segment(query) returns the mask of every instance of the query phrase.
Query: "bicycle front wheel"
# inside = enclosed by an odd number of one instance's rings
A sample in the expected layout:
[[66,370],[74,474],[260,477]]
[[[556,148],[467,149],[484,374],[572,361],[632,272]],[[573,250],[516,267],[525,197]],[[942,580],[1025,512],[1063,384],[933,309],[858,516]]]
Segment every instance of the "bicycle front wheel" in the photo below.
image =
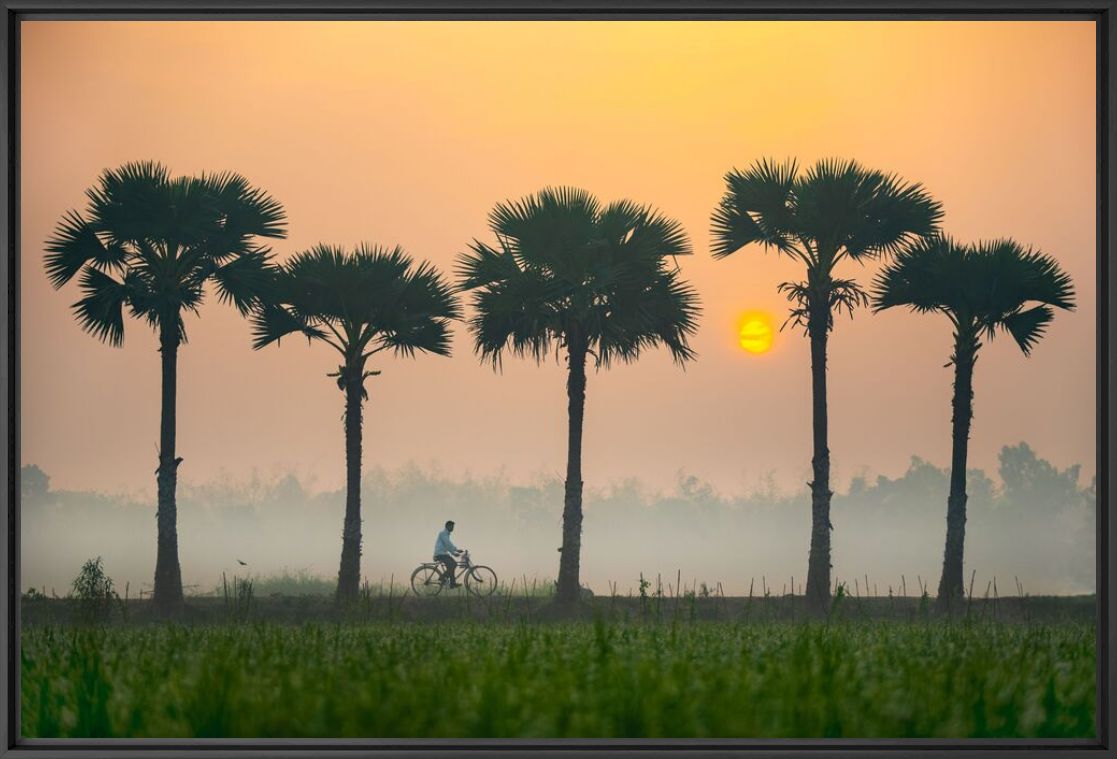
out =
[[418,596],[433,597],[438,595],[442,589],[442,574],[435,567],[428,565],[422,565],[415,570],[411,577],[411,586],[414,593]]
[[483,597],[492,595],[497,586],[497,577],[494,571],[490,568],[486,566],[474,566],[465,577],[465,583],[467,590],[477,596]]

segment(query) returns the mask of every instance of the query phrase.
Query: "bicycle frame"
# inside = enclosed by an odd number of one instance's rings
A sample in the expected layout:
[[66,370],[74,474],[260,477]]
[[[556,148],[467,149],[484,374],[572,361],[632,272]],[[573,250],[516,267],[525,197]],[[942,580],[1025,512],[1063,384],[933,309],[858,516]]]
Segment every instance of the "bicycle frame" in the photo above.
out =
[[[439,573],[440,581],[445,581],[448,579],[446,575],[446,568],[442,561],[432,561],[430,562],[424,562],[421,566],[435,569]],[[455,565],[457,569],[471,569],[474,565],[470,559],[468,551],[463,551],[462,558],[457,560]],[[456,573],[456,577],[464,577],[464,573]]]
[[[495,572],[489,567],[475,564],[472,560],[468,551],[463,551],[460,557],[455,562],[455,579],[476,595],[490,596],[497,581]],[[417,574],[426,571],[430,573],[422,582],[422,586],[438,586],[438,590],[433,591],[436,596],[449,581],[449,575],[446,569],[446,565],[440,560],[422,563],[412,574],[412,587],[418,596],[421,590],[415,585]],[[476,589],[475,583],[489,583],[491,578],[491,586],[486,593]],[[483,575],[474,575],[476,571],[487,572],[490,577]]]

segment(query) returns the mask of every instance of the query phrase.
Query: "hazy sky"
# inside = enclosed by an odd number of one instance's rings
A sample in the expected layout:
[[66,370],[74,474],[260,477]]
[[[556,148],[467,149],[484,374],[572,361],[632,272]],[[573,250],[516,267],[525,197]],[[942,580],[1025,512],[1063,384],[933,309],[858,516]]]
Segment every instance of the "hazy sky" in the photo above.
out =
[[[85,207],[84,191],[104,168],[139,159],[158,159],[178,174],[227,169],[241,172],[286,205],[290,235],[273,246],[280,259],[319,242],[397,244],[447,270],[472,237],[487,239],[486,214],[495,202],[561,183],[584,187],[606,201],[623,197],[655,205],[687,226],[696,253],[680,263],[704,302],[695,363],[682,372],[662,353],[588,377],[583,474],[591,487],[630,477],[668,487],[682,468],[729,492],[748,490],[769,475],[789,489],[810,478],[810,390],[807,340],[786,330],[766,355],[747,354],[736,345],[737,319],[747,310],[787,311],[776,284],[802,276],[795,264],[751,248],[720,262],[709,257],[708,220],[728,170],[762,157],[847,157],[925,184],[945,205],[944,229],[961,240],[1011,236],[1055,256],[1076,281],[1079,309],[1059,315],[1030,359],[1005,336],[983,350],[977,367],[970,463],[993,472],[1001,445],[1025,440],[1059,467],[1080,462],[1089,478],[1095,459],[1095,28],[1083,22],[32,22],[22,24],[21,284],[22,461],[41,465],[57,488],[153,491],[159,416],[159,365],[154,336],[143,323],[128,321],[124,348],[112,349],[80,331],[70,312],[77,286],[52,291],[42,270],[43,242],[66,209]],[[326,375],[338,364],[330,348],[296,339],[253,353],[248,324],[213,298],[187,324],[190,343],[180,352],[178,446],[185,481],[293,471],[323,488],[343,482],[342,395]],[[479,362],[459,324],[452,357],[377,361],[366,408],[364,465],[437,464],[448,473],[560,474],[564,468],[566,400],[562,367],[508,359],[502,376]],[[944,466],[950,459],[950,329],[945,317],[864,312],[837,321],[830,352],[831,448],[838,487],[856,473],[900,474],[913,453]],[[843,271],[867,284],[875,267]]]

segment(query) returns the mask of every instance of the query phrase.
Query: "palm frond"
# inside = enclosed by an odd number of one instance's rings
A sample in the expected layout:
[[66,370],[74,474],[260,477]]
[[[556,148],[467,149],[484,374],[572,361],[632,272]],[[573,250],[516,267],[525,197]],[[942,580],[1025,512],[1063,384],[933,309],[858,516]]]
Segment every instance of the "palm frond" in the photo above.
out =
[[517,274],[474,291],[471,302],[476,315],[469,320],[469,327],[474,337],[475,350],[483,360],[489,361],[499,369],[505,350],[517,356],[529,356],[539,363],[550,353],[552,346],[564,333],[560,298],[555,298],[558,288],[553,280],[533,270],[519,270]]
[[252,347],[257,350],[273,343],[279,343],[282,337],[295,333],[301,333],[309,339],[323,339],[327,336],[322,330],[308,323],[306,319],[300,317],[281,305],[273,304],[260,305],[253,310],[252,323],[253,342]]
[[123,318],[123,308],[128,294],[126,285],[93,267],[87,267],[82,270],[79,285],[84,297],[72,306],[81,327],[99,340],[118,348],[122,343],[124,333]]
[[663,271],[636,290],[620,288],[606,307],[594,312],[595,320],[589,333],[596,335],[594,343],[598,366],[607,367],[616,359],[628,364],[638,359],[644,350],[662,345],[668,349],[674,362],[680,366],[697,357],[688,340],[697,332],[701,306],[697,292],[683,280],[677,271]]
[[211,237],[210,244],[217,256],[250,250],[253,237],[280,238],[286,237],[286,213],[282,205],[262,189],[252,186],[244,176],[231,172],[203,175],[202,181],[215,199],[215,210],[217,214],[217,223]]
[[402,298],[409,311],[430,318],[456,320],[461,318],[461,308],[456,296],[455,289],[451,283],[445,279],[433,264],[427,261],[412,265],[404,280],[404,289]]
[[969,275],[966,248],[947,236],[932,236],[915,242],[899,252],[878,272],[873,285],[873,311],[877,312],[899,306],[907,307],[916,312],[948,311],[957,312],[967,310],[965,284]]
[[791,251],[797,229],[794,210],[794,190],[798,168],[794,160],[778,163],[768,159],[762,159],[743,172],[734,169],[725,176],[726,190],[711,218],[712,253],[715,258],[723,258],[750,244],[756,243],[783,252]]
[[271,262],[271,252],[264,248],[255,248],[241,254],[214,268],[211,276],[215,283],[219,301],[232,304],[243,315],[248,314],[264,290],[273,280],[272,273],[275,267]]
[[692,254],[692,248],[686,230],[679,221],[668,218],[651,208],[644,208],[640,217],[632,227],[627,237],[622,240],[622,249],[627,252],[634,253],[644,258],[657,261],[664,258]]
[[151,162],[138,162],[103,171],[97,185],[86,192],[90,200],[89,213],[96,229],[112,241],[123,245],[149,241],[174,242],[187,245],[200,240],[205,226],[205,196],[186,177],[171,178],[165,166]]
[[1044,305],[1011,314],[1001,320],[1000,325],[1011,334],[1024,354],[1029,356],[1033,347],[1042,337],[1048,325],[1054,318],[1054,313],[1051,307]]
[[89,261],[104,261],[112,264],[115,258],[97,235],[91,224],[75,211],[68,211],[57,226],[53,235],[46,241],[45,248],[47,252],[44,262],[48,277],[53,287],[57,289],[69,282]]
[[506,278],[516,276],[520,271],[520,266],[509,249],[505,247],[498,250],[479,241],[475,240],[469,245],[469,251],[458,256],[454,269],[459,291],[466,291],[498,283]]
[[853,160],[823,159],[814,164],[797,183],[794,191],[796,217],[805,233],[816,242],[823,259],[830,259],[843,251],[855,260],[899,252],[905,245],[936,233],[942,213],[941,206],[921,185],[907,183],[895,176],[868,169]]
[[596,261],[596,250],[605,242],[600,239],[598,223],[600,208],[598,201],[587,191],[570,187],[548,187],[535,194],[519,200],[498,203],[490,214],[490,228],[522,265],[541,267],[574,285],[582,272]]
[[407,270],[398,283],[398,290],[390,304],[378,312],[379,320],[369,323],[369,328],[382,334],[382,344],[393,349],[397,353],[411,357],[420,351],[446,356],[450,355],[450,321],[461,318],[461,311],[453,288],[429,261],[416,265],[407,258]]
[[398,355],[413,358],[419,351],[448,357],[451,352],[451,335],[449,321],[441,319],[423,318],[416,317],[408,320],[395,329],[381,334],[381,345],[392,350]]
[[987,276],[996,280],[997,286],[988,293],[988,311],[1000,310],[1007,313],[1016,309],[1019,303],[1034,301],[1067,310],[1074,310],[1074,288],[1071,278],[1061,268],[1054,258],[1009,239],[977,242],[970,247],[970,256],[976,261],[980,261]]
[[895,254],[911,243],[937,234],[942,215],[942,206],[921,184],[905,182],[896,176],[871,173],[862,181],[860,202],[856,206],[859,213],[844,239],[843,243],[850,256],[856,260],[866,257]]

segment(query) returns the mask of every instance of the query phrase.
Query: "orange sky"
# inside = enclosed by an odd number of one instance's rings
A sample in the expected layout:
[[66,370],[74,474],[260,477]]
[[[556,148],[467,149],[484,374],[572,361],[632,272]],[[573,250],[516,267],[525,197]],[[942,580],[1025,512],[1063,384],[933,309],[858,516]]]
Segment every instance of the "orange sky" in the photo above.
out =
[[[694,365],[680,372],[661,351],[588,378],[584,477],[591,488],[630,477],[668,488],[682,468],[731,493],[750,489],[771,474],[781,486],[800,488],[809,475],[810,407],[807,342],[796,333],[780,332],[773,352],[757,357],[737,347],[737,319],[749,309],[786,312],[776,284],[801,276],[794,264],[753,248],[721,262],[709,258],[708,220],[727,170],[761,157],[847,157],[924,183],[945,205],[944,229],[961,240],[1011,236],[1055,256],[1076,281],[1079,309],[1058,315],[1047,337],[1027,360],[1007,337],[984,349],[977,368],[970,463],[993,472],[1001,445],[1025,440],[1060,467],[1079,462],[1092,475],[1095,456],[1095,28],[1088,22],[33,22],[22,24],[21,286],[22,460],[42,466],[56,487],[152,491],[158,432],[159,364],[151,331],[128,321],[124,348],[112,349],[81,332],[69,312],[77,288],[51,291],[42,268],[42,244],[66,209],[84,206],[83,192],[103,168],[153,158],[182,173],[229,169],[241,172],[286,205],[291,235],[274,246],[281,259],[316,242],[396,244],[447,269],[472,236],[486,237],[485,215],[495,202],[559,183],[586,187],[604,200],[626,197],[655,205],[687,227],[697,254],[680,263],[705,303]],[[186,481],[295,472],[324,488],[343,481],[342,396],[326,374],[337,364],[329,349],[294,340],[261,352],[249,350],[249,325],[214,299],[187,325],[190,341],[180,354],[178,448]],[[459,324],[452,359],[382,360],[365,413],[365,466],[437,463],[448,474],[562,475],[565,454],[565,394],[562,368],[509,359],[501,376],[476,359]],[[914,453],[945,467],[949,460],[950,332],[944,317],[865,313],[837,322],[830,353],[831,448],[838,487],[856,473],[896,475]],[[873,268],[843,270],[868,284]]]

